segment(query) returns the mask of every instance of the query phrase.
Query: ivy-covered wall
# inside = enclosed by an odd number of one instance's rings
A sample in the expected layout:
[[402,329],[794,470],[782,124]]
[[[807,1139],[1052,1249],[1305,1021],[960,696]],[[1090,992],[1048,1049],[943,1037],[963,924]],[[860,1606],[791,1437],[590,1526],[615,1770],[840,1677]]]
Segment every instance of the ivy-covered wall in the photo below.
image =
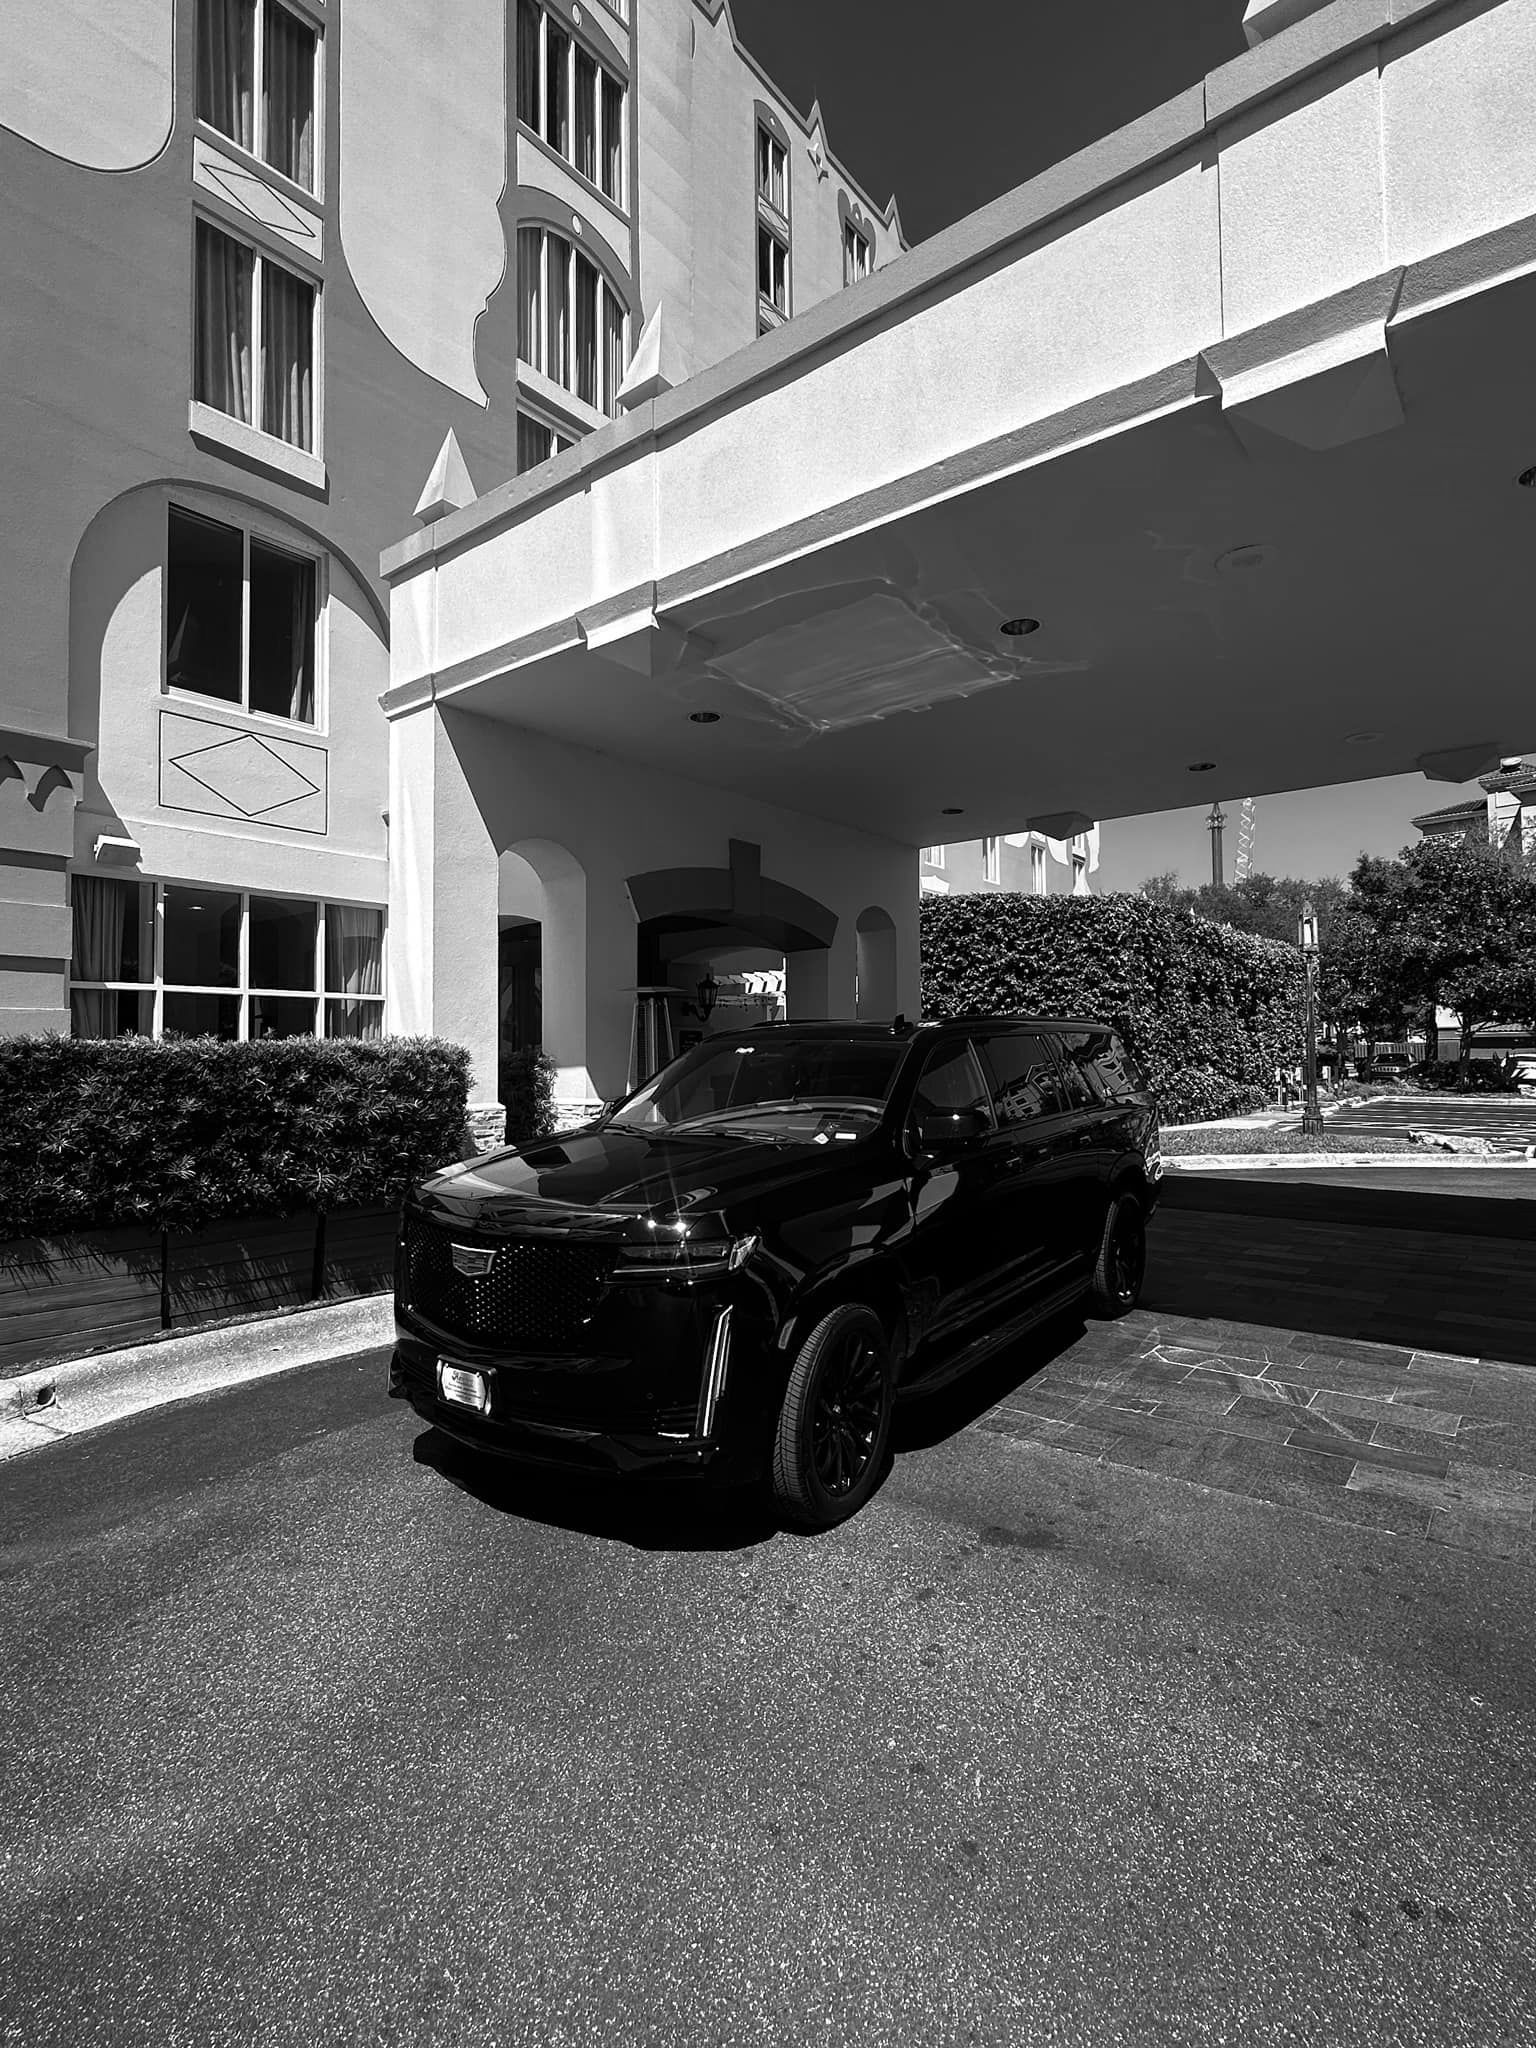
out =
[[1090,1017],[1120,1021],[1170,1123],[1245,1113],[1272,1099],[1274,1069],[1295,1066],[1304,1056],[1304,969],[1298,950],[1132,896],[1035,898],[1009,893],[925,898],[920,906],[924,1016],[948,1016],[978,1012]]
[[225,1219],[395,1204],[412,1181],[460,1155],[468,1084],[468,1055],[459,1046],[427,1038],[346,1041],[287,1040],[234,1043],[207,1038],[157,1042],[135,1037],[96,1041],[49,1035],[0,1039],[0,1240],[142,1224],[153,1228],[190,1229]]

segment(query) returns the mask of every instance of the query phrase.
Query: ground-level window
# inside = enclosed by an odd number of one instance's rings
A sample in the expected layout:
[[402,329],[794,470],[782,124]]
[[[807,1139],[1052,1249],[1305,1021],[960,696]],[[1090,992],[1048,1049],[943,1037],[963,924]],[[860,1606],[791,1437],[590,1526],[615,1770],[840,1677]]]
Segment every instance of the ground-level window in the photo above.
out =
[[1046,863],[1046,850],[1041,844],[1031,844],[1030,854],[1031,860],[1031,892],[1039,897],[1048,893],[1048,885]]
[[311,725],[316,722],[316,654],[319,581],[316,559],[286,550],[246,530],[171,506],[168,511],[164,675],[168,687],[191,691],[261,713]]
[[988,837],[983,840],[983,875],[986,882],[993,884],[1000,884],[1002,879],[1001,864],[1001,839],[997,837]]
[[313,1036],[377,1038],[383,1030],[383,909],[179,883],[151,883],[90,875],[72,877],[73,937],[70,973],[72,1030],[77,1037],[212,1035],[225,1039]]
[[314,452],[315,286],[263,252],[198,219],[195,240],[194,399],[304,451]]

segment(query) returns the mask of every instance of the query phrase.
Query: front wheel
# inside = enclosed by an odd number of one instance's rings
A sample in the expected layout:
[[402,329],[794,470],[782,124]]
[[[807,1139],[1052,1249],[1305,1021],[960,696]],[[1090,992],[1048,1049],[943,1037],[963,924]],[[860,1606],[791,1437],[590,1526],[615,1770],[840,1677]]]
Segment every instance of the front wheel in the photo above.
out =
[[1108,1212],[1092,1280],[1092,1300],[1097,1313],[1110,1318],[1124,1315],[1137,1304],[1144,1278],[1146,1254],[1145,1217],[1141,1204],[1131,1195],[1115,1198]]
[[890,1435],[893,1395],[887,1339],[880,1318],[864,1304],[845,1303],[829,1311],[805,1338],[791,1371],[776,1427],[772,1463],[772,1490],[785,1519],[809,1531],[828,1528],[852,1515],[866,1502],[878,1482]]

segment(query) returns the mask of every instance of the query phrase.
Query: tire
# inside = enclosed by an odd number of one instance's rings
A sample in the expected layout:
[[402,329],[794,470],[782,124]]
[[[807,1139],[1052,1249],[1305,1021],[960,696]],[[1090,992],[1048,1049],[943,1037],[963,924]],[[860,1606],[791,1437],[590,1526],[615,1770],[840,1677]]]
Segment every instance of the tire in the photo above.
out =
[[803,1530],[822,1530],[845,1520],[865,1504],[881,1478],[889,1440],[894,1400],[888,1342],[881,1318],[861,1302],[836,1306],[812,1329],[799,1350],[787,1384],[775,1430],[771,1470],[773,1498],[785,1520]]
[[1129,1194],[1111,1201],[1091,1283],[1091,1296],[1095,1312],[1111,1319],[1125,1314],[1137,1304],[1144,1279],[1146,1254],[1145,1217],[1141,1204]]

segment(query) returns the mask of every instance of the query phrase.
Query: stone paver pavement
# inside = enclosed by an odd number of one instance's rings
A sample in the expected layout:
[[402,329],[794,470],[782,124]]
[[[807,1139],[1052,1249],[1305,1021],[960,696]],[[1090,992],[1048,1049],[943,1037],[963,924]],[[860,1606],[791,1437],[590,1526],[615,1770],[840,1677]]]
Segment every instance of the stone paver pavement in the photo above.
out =
[[1027,1442],[1466,1549],[1536,1565],[1536,1381],[1527,1369],[1485,1360],[1139,1310],[1115,1325],[1096,1325],[976,1420],[976,1427]]

